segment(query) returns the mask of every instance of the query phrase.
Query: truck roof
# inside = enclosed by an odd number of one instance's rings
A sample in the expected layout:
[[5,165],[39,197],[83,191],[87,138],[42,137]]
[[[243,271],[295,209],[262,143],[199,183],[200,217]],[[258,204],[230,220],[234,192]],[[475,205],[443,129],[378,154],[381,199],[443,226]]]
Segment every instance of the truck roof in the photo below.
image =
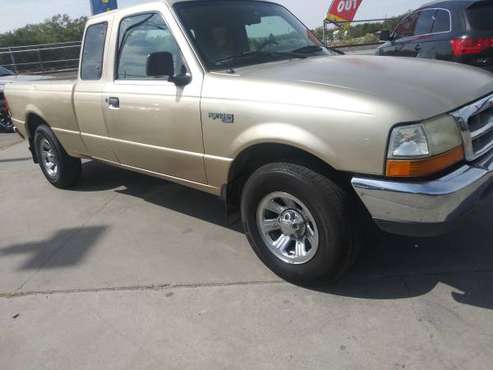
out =
[[[159,0],[161,1],[155,0],[157,1],[147,2],[142,4],[123,8],[126,10],[138,9],[152,7],[152,5],[161,5],[164,3],[168,5],[171,8],[174,4],[182,2],[201,1],[210,1],[208,0]],[[121,11],[124,9],[115,9],[117,10],[110,11],[89,17],[90,20],[105,18],[107,16]],[[265,0],[267,1],[261,0],[265,2],[269,2],[271,1]],[[257,1],[255,0],[248,0],[251,1]]]

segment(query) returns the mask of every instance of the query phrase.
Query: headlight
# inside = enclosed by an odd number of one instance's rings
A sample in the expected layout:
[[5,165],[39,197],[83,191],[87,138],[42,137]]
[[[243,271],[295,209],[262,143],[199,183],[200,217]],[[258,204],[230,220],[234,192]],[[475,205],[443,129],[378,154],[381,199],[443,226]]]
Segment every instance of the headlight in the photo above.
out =
[[396,177],[420,177],[427,176],[441,171],[463,160],[464,158],[464,152],[461,135],[455,119],[449,115],[443,115],[443,116],[417,124],[395,127],[390,136],[389,147],[386,172],[387,176]]
[[421,157],[427,157],[430,153],[427,138],[422,124],[397,127],[393,129],[390,140],[388,158],[393,159],[414,157],[412,158]]

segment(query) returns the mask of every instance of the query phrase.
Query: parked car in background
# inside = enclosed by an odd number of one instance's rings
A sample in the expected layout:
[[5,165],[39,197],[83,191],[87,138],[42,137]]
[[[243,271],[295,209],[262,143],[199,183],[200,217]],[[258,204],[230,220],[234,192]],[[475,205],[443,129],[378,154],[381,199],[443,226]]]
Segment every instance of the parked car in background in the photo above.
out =
[[13,125],[9,115],[4,94],[4,88],[6,81],[10,79],[14,74],[13,72],[4,67],[0,66],[0,131],[13,132]]
[[379,38],[387,42],[378,49],[377,54],[387,56],[396,56],[438,59],[480,67],[493,72],[493,0],[449,0],[445,1],[437,1],[427,4],[404,18],[392,33],[383,30]]

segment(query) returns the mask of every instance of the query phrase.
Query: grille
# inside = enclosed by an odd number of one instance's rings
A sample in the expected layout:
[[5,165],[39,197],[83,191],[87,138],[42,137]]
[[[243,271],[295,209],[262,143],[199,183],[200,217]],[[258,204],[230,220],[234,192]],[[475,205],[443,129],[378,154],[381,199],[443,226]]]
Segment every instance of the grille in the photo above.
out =
[[485,153],[489,151],[493,146],[493,106],[473,116],[469,120],[469,129],[470,129],[473,151],[476,157],[480,156]]
[[471,104],[452,114],[457,120],[461,126],[467,160],[472,161],[489,152],[493,147],[493,95]]

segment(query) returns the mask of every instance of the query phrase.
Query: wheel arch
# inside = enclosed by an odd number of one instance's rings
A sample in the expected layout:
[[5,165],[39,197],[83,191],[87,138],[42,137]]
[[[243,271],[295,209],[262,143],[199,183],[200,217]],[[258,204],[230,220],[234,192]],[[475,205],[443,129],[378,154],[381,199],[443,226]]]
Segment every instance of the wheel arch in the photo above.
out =
[[34,144],[34,135],[37,128],[41,125],[45,125],[50,127],[47,121],[43,117],[41,113],[36,110],[30,110],[26,115],[26,130],[27,136],[29,143],[29,148],[31,152],[34,162],[38,164],[38,160]]
[[349,175],[336,169],[328,163],[316,155],[304,149],[292,144],[273,142],[264,142],[255,144],[245,148],[236,156],[229,169],[227,183],[222,190],[223,198],[226,203],[228,218],[232,221],[238,216],[242,189],[250,175],[259,168],[269,163],[284,162],[302,165],[330,178],[344,188],[351,189]]

